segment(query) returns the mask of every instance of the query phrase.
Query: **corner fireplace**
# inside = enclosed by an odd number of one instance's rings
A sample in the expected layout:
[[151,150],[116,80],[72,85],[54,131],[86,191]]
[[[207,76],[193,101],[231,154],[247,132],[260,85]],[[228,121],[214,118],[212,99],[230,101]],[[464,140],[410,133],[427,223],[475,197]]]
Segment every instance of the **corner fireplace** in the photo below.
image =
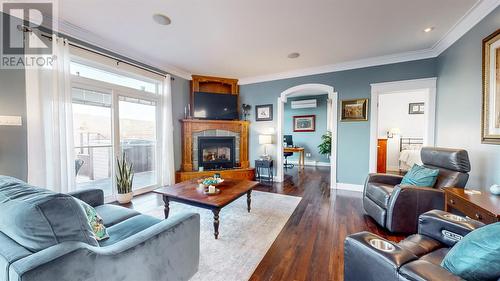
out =
[[202,167],[207,170],[226,169],[230,169],[234,168],[235,164],[235,137],[204,137],[200,136],[198,139],[198,163],[199,167]]

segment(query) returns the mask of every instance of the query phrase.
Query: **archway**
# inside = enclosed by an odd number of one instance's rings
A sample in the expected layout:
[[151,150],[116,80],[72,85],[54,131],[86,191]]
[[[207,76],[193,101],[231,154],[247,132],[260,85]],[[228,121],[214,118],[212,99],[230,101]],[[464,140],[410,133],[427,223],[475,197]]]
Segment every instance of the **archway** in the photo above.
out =
[[284,116],[284,105],[289,97],[295,97],[312,96],[324,93],[328,94],[327,117],[327,130],[332,133],[332,149],[330,159],[330,181],[331,187],[336,187],[337,179],[337,124],[338,96],[333,87],[322,84],[304,84],[295,86],[283,91],[277,101],[277,143],[276,147],[277,169],[277,181],[281,182],[284,180],[283,161],[283,147],[282,142],[283,138]]

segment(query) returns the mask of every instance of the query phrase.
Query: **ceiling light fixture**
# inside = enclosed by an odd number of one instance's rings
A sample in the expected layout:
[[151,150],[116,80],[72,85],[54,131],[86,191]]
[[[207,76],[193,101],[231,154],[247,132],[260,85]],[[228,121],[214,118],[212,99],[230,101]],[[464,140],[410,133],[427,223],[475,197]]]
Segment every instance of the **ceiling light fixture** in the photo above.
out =
[[430,32],[434,30],[434,27],[427,27],[429,28],[425,28],[423,31],[426,33]]
[[165,15],[161,14],[155,14],[153,15],[153,19],[157,24],[164,25],[170,25],[171,23],[171,19]]
[[294,59],[299,57],[300,55],[300,53],[296,52],[295,52],[288,54],[288,55],[287,57],[291,59]]

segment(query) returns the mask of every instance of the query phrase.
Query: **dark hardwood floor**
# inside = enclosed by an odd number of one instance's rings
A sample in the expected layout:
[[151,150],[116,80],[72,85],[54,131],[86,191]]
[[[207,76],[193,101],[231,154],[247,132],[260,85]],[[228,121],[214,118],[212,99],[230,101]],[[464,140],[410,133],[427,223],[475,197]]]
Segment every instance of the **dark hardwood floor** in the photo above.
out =
[[[329,167],[307,167],[299,172],[297,168],[287,170],[284,183],[276,183],[272,186],[258,186],[256,190],[302,197],[302,200],[254,272],[250,280],[343,280],[343,246],[344,238],[349,234],[361,231],[370,231],[394,241],[399,241],[404,237],[391,235],[376,225],[374,221],[363,214],[361,193],[355,192],[334,190],[330,189],[329,180]],[[151,194],[145,194],[134,199],[132,207],[142,212],[147,212],[162,204],[161,197]]]

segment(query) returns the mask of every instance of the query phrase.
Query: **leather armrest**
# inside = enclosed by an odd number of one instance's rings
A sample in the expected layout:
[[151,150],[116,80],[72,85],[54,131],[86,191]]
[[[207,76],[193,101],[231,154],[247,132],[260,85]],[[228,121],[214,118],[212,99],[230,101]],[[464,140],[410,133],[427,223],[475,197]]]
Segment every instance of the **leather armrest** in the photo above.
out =
[[[410,261],[418,259],[414,254],[407,250],[400,247],[396,244],[370,232],[362,232],[350,235],[345,239],[344,246],[344,271],[345,281],[364,280],[384,280],[389,281],[394,280],[398,280],[398,269],[403,265]],[[388,243],[394,248],[390,251],[384,251],[376,248],[369,243],[374,239],[378,239]]]
[[104,194],[103,190],[99,189],[84,189],[86,190],[82,190],[71,192],[68,193],[68,194],[85,202],[93,207],[99,206],[104,204]]
[[422,214],[419,218],[418,233],[432,238],[450,247],[451,247],[462,238],[470,232],[480,227],[484,226],[484,224],[478,221],[473,220],[469,218],[459,217],[462,220],[455,220],[457,216],[450,213],[439,210],[433,210]]
[[382,183],[391,185],[395,185],[400,184],[403,178],[403,176],[397,175],[388,174],[374,173],[370,173],[367,178],[366,183],[373,182]]
[[418,224],[418,217],[425,212],[435,209],[444,209],[444,193],[442,190],[428,187],[410,186],[406,186],[396,185],[389,201],[386,226],[391,232],[406,233],[416,233]]
[[449,281],[464,281],[461,278],[453,274],[442,267],[438,265],[422,260],[416,260],[402,266],[399,273],[410,280],[425,281],[440,281],[444,280]]

